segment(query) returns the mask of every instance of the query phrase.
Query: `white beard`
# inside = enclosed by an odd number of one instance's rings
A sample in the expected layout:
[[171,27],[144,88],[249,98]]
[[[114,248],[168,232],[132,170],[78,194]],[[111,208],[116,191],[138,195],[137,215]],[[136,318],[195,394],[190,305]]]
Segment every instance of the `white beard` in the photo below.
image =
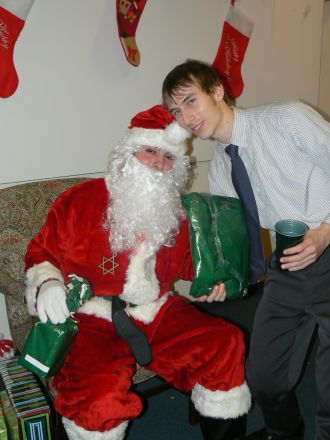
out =
[[112,251],[118,252],[136,249],[143,240],[148,254],[153,254],[163,245],[174,245],[174,239],[178,232],[179,226],[185,215],[181,204],[180,191],[186,179],[187,169],[185,162],[178,163],[176,168],[174,163],[173,170],[164,172],[152,169],[141,163],[131,154],[124,165],[111,170],[108,181],[111,199],[107,211],[107,222],[110,229],[109,239]]

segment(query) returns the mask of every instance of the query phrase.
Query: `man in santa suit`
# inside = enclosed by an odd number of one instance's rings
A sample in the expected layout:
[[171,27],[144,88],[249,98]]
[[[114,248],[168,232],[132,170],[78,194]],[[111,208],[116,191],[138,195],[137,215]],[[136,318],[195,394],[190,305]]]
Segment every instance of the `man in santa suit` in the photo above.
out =
[[[244,439],[244,424],[250,405],[250,394],[244,379],[244,342],[240,330],[223,320],[198,311],[195,306],[171,292],[171,286],[176,279],[193,280],[193,268],[190,251],[188,222],[181,204],[180,193],[187,181],[189,159],[185,154],[188,132],[178,126],[173,117],[159,105],[135,115],[124,138],[110,152],[108,173],[104,178],[92,179],[68,189],[55,201],[42,228],[29,244],[25,258],[27,287],[26,296],[30,313],[38,316],[44,323],[49,318],[53,323],[64,322],[68,315],[65,284],[70,274],[75,274],[89,280],[94,296],[76,312],[79,330],[65,362],[53,381],[56,392],[55,407],[62,416],[69,439],[122,440],[129,422],[140,414],[142,407],[140,397],[131,390],[131,381],[136,369],[136,361],[129,343],[117,333],[111,311],[115,304],[114,297],[119,297],[131,322],[144,334],[151,350],[151,357],[148,368],[180,390],[191,393],[192,401],[201,415],[201,427],[205,440]],[[225,299],[225,289],[222,283],[214,287],[208,301]]]

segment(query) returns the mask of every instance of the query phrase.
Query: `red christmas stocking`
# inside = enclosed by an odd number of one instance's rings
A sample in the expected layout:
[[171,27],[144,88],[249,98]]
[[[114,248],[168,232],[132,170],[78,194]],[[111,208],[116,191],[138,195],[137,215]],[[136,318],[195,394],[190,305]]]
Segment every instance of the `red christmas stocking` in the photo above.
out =
[[26,18],[35,0],[0,0],[0,97],[6,98],[12,95],[16,90],[19,82],[13,59],[15,44],[21,31],[24,26]]
[[226,15],[225,21],[223,27],[222,35],[218,51],[212,65],[219,74],[223,82],[226,92],[233,98],[237,98],[243,92],[244,84],[241,74],[241,68],[248,43],[253,30],[254,24],[250,18],[237,9],[234,5],[235,1],[232,0]]
[[138,24],[147,0],[116,0],[117,14],[117,21],[119,37],[128,62],[134,66],[138,66],[140,62],[140,53],[136,44],[135,35]]

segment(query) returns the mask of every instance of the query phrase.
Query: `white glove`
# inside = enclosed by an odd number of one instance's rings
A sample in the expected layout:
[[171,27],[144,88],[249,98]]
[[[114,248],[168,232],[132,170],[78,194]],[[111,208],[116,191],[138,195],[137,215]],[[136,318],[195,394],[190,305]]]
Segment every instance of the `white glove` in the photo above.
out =
[[37,310],[39,318],[41,322],[46,323],[48,318],[53,324],[64,323],[68,317],[70,313],[66,304],[66,291],[65,287],[62,282],[56,280],[52,280],[45,283],[40,288],[37,300]]

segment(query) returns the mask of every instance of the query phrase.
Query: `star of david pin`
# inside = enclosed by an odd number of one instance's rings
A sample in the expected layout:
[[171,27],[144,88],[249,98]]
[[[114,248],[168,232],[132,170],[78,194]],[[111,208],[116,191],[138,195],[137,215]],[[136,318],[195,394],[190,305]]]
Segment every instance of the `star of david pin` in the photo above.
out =
[[115,268],[116,269],[119,265],[115,262],[115,258],[117,255],[117,253],[113,253],[111,257],[110,258],[104,257],[103,256],[102,262],[98,267],[103,270],[103,275],[111,274],[114,275]]

